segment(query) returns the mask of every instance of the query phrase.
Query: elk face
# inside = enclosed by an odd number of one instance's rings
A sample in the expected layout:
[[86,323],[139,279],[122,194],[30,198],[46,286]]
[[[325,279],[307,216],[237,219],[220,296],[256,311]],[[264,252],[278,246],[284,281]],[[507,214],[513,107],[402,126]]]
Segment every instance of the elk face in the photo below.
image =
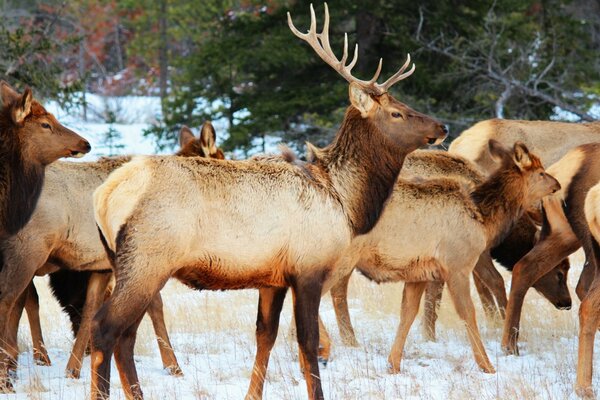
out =
[[2,106],[3,112],[8,112],[12,123],[12,131],[17,135],[17,139],[21,144],[23,157],[41,164],[46,165],[63,157],[81,157],[92,149],[89,142],[74,132],[60,124],[52,114],[46,111],[43,106],[33,99],[31,89],[27,88],[21,96],[3,81],[0,85],[0,95],[2,99]]
[[369,118],[388,140],[406,150],[411,151],[423,146],[441,143],[447,135],[448,131],[447,127],[435,119],[414,110],[386,93],[379,95],[372,95],[358,85],[353,83],[350,86],[350,99],[354,107],[360,111],[363,118]]
[[564,259],[560,264],[537,280],[533,287],[558,309],[565,310],[563,309],[569,310],[572,305],[572,301],[567,283],[568,273],[570,265],[568,260]]

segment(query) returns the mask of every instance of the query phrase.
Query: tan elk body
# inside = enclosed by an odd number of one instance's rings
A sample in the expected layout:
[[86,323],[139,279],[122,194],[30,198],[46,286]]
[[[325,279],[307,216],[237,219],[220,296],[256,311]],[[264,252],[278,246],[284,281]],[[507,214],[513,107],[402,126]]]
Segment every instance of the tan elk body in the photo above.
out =
[[[131,157],[115,157],[87,163],[56,162],[46,168],[45,184],[36,208],[30,220],[19,233],[4,240],[0,245],[0,250],[4,257],[4,266],[0,272],[0,326],[7,326],[2,340],[8,343],[9,353],[14,359],[17,355],[16,342],[18,324],[26,296],[35,290],[31,283],[34,275],[43,275],[61,269],[80,271],[100,271],[110,272],[111,266],[99,236],[93,213],[92,192],[105,181],[109,174],[129,161]],[[82,322],[66,369],[69,377],[79,377],[82,359],[89,340],[90,321],[104,298],[104,293],[110,274],[93,274],[88,286],[86,302],[82,317]],[[168,338],[164,324],[160,295],[156,296],[150,312],[157,334],[164,366],[174,374],[179,374],[180,370]],[[178,154],[222,157],[222,153],[214,144],[214,129],[209,125],[205,125],[203,140],[195,139],[189,130],[182,130],[181,142],[182,148]],[[49,362],[39,331],[39,340],[34,343],[34,347],[43,360]],[[199,147],[200,142],[205,143],[207,154]],[[39,319],[33,323],[39,327]]]
[[493,119],[479,122],[472,127],[462,132],[460,136],[452,142],[449,148],[449,152],[462,156],[478,165],[484,173],[489,174],[496,166],[487,149],[487,143],[489,139],[494,139],[506,145],[510,145],[518,140],[526,144],[531,151],[539,156],[543,164],[548,166],[558,161],[569,149],[585,143],[600,142],[600,122],[578,123],[547,121],[533,121]]

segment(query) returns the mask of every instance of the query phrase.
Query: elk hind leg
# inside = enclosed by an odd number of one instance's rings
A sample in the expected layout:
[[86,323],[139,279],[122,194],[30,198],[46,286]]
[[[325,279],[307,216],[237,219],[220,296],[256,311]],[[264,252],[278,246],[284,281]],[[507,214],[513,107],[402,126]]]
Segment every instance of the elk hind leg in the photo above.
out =
[[436,323],[437,319],[443,292],[444,282],[442,281],[431,281],[433,282],[428,282],[425,290],[424,311],[422,326],[422,333],[426,340],[431,341],[436,341]]
[[151,319],[156,336],[163,365],[163,366],[172,376],[183,376],[183,373],[179,365],[169,338],[164,319],[163,303],[160,293],[157,293],[148,308],[147,312]]
[[255,360],[250,383],[248,391],[246,395],[246,400],[257,400],[262,398],[265,378],[271,351],[276,340],[282,306],[287,292],[287,288],[261,288],[259,291],[259,300],[256,327],[256,337],[257,347]]
[[358,347],[358,342],[352,324],[350,316],[347,298],[348,294],[348,284],[352,274],[349,274],[341,280],[335,285],[334,285],[330,291],[333,303],[334,309],[341,338],[344,345],[350,347]]
[[27,294],[25,305],[25,309],[28,317],[32,339],[33,345],[33,355],[35,363],[39,365],[50,366],[51,364],[44,341],[41,326],[39,312],[39,298],[33,279],[26,290]]
[[417,315],[421,299],[428,282],[406,282],[404,285],[401,309],[400,321],[392,348],[388,358],[390,373],[399,373],[403,350],[409,330]]

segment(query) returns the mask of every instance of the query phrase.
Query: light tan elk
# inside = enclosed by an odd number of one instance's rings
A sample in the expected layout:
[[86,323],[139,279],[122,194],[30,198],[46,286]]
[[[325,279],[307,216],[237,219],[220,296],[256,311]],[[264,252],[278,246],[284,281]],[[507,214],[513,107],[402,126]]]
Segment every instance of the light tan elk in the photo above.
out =
[[[462,181],[464,185],[473,187],[483,182],[484,178],[475,165],[462,157],[442,151],[428,151],[418,150],[408,155],[404,164],[399,181],[413,177],[417,179],[426,179],[446,177]],[[476,266],[473,276],[485,310],[489,317],[495,317],[499,312],[503,319],[507,300],[503,280],[493,265],[488,252],[484,252]],[[510,270],[522,255],[533,247],[536,229],[530,224],[523,225],[520,219],[518,228],[511,230],[511,235],[491,250],[501,265]],[[566,283],[566,272],[564,268],[555,268],[536,282],[533,287],[558,308],[569,306],[571,301]],[[347,296],[348,284],[351,274],[330,289],[341,337],[346,346],[358,346],[352,326],[348,309]],[[436,282],[429,282],[425,294],[423,322],[424,336],[431,340],[435,340],[435,322],[437,318],[436,308],[439,304],[443,284]],[[324,361],[328,359],[330,348],[329,337],[323,326],[320,335],[320,356]],[[402,246],[398,246],[398,252],[402,251]],[[402,218],[397,224],[404,223]],[[435,285],[433,291],[430,285]]]
[[40,103],[33,98],[31,89],[27,88],[23,94],[19,94],[6,82],[0,80],[0,239],[14,234],[25,225],[31,216],[40,194],[44,179],[44,172],[47,165],[63,157],[79,157],[90,151],[91,146],[85,139],[60,124],[52,114],[48,113]]
[[582,246],[585,252],[586,260],[576,290],[578,297],[583,299],[594,279],[597,267],[592,236],[585,218],[585,197],[591,187],[600,181],[600,143],[590,143],[573,148],[557,162],[548,168],[549,172],[557,178],[563,188],[559,192],[543,200],[542,205],[542,227],[539,241],[514,267],[502,339],[502,349],[509,354],[518,354],[518,340],[521,311],[525,295],[533,282],[552,268],[556,263],[565,258]]
[[[317,359],[318,341],[318,309],[321,297],[347,263],[343,258],[353,239],[370,231],[378,220],[407,154],[418,147],[444,139],[447,130],[441,123],[402,104],[387,93],[390,86],[410,75],[414,68],[404,73],[410,61],[382,85],[376,83],[381,66],[370,81],[361,81],[350,75],[357,55],[347,67],[347,40],[342,59],[338,61],[330,47],[328,36],[329,15],[325,5],[325,27],[321,34],[316,33],[316,18],[311,5],[311,25],[308,35],[297,32],[288,14],[289,24],[295,35],[308,42],[318,55],[350,83],[350,103],[334,142],[322,150],[323,157],[314,162],[301,165],[280,162],[242,161],[216,161],[200,159],[137,158],[114,173],[93,195],[96,219],[110,252],[114,252],[114,265],[117,282],[112,296],[95,317],[92,338],[92,399],[108,397],[111,359],[113,351],[127,397],[142,398],[133,357],[133,347],[140,318],[152,298],[172,276],[193,287],[212,290],[256,288],[260,291],[256,333],[257,351],[247,398],[261,398],[269,356],[277,334],[280,311],[288,287],[292,288],[300,351],[309,398],[323,398]],[[219,218],[212,217],[214,209],[219,209]]]
[[519,141],[512,150],[491,139],[489,152],[501,162],[500,167],[484,182],[470,189],[455,179],[436,179],[413,182],[399,179],[394,188],[393,194],[378,223],[369,234],[355,242],[362,248],[356,267],[366,277],[377,282],[405,281],[400,324],[389,358],[392,372],[399,372],[406,337],[418,311],[420,300],[428,282],[442,280],[446,282],[458,314],[465,321],[468,335],[477,364],[486,372],[494,372],[480,338],[470,294],[469,278],[482,254],[498,242],[521,216],[524,210],[539,202],[540,198],[557,190],[559,186],[556,180],[545,173],[540,161]]
[[[43,275],[58,269],[69,269],[77,271],[110,271],[111,267],[100,239],[93,215],[92,193],[107,177],[112,171],[130,160],[130,157],[105,158],[93,163],[55,163],[47,168],[45,184],[40,199],[31,219],[19,233],[0,243],[0,248],[4,256],[3,268],[0,272],[0,327],[4,327],[2,339],[9,357],[9,368],[16,368],[17,345],[16,341],[18,324],[26,297],[36,292],[31,283],[34,275]],[[86,291],[86,303],[82,313],[82,321],[67,367],[67,376],[78,378],[83,355],[89,341],[91,319],[101,304],[110,274],[100,273],[92,275]],[[181,373],[169,341],[163,319],[160,295],[156,295],[149,310],[158,339],[164,366],[173,374]],[[178,154],[189,156],[197,155],[222,156],[222,152],[214,145],[214,130],[210,124],[205,124],[201,139],[195,139],[189,130],[183,130],[181,135],[182,149]],[[33,344],[43,361],[49,361],[39,331],[39,341]],[[39,315],[32,324],[39,327]],[[9,385],[8,378],[4,374],[3,379]],[[6,374],[7,367],[0,372]],[[72,290],[80,289],[74,286]]]
[[[577,373],[576,392],[579,396],[587,398],[595,398],[592,383],[594,338],[600,322],[600,274],[596,273],[589,290],[584,297],[580,306],[579,315],[580,328],[579,329],[579,339]],[[594,259],[595,268],[600,264],[600,184],[596,184],[588,192],[585,199],[584,207],[585,217],[592,236],[589,244],[591,245],[591,254],[585,255]]]
[[518,140],[526,144],[533,153],[538,154],[543,164],[548,166],[558,161],[569,149],[585,143],[600,142],[600,122],[582,123],[576,123],[545,121],[532,121],[493,119],[479,122],[472,127],[462,132],[460,136],[452,142],[448,151],[462,156],[478,165],[484,173],[489,174],[496,167],[487,149],[487,143],[489,139],[495,139],[506,145],[510,145]]

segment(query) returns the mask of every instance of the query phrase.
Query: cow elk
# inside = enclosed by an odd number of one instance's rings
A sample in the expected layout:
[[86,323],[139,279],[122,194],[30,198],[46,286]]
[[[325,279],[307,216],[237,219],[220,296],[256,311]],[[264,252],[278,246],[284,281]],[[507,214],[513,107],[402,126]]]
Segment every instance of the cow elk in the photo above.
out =
[[[407,154],[420,146],[441,141],[448,131],[441,123],[406,106],[387,93],[390,86],[410,75],[415,67],[405,72],[410,60],[384,84],[376,84],[382,64],[370,81],[361,81],[350,75],[358,55],[347,65],[347,39],[341,61],[337,59],[330,48],[328,34],[329,17],[326,4],[324,31],[317,34],[315,13],[311,5],[311,25],[308,34],[302,34],[294,27],[288,13],[288,22],[295,35],[308,42],[318,55],[350,83],[349,96],[352,104],[347,110],[337,135],[318,160],[301,165],[280,162],[236,161],[140,157],[115,172],[94,194],[96,220],[114,260],[117,281],[113,295],[95,317],[92,339],[92,399],[108,397],[111,359],[113,351],[127,397],[142,398],[133,357],[133,347],[140,318],[151,299],[171,276],[193,287],[212,290],[260,288],[257,323],[257,351],[247,399],[261,398],[269,356],[277,334],[280,312],[288,287],[292,288],[299,346],[309,398],[323,398],[317,359],[318,341],[318,311],[320,299],[346,264],[343,259],[353,239],[370,231],[378,220]],[[211,218],[214,209],[219,209],[219,218]]]
[[[114,170],[129,161],[132,157],[113,157],[89,163],[56,163],[46,168],[46,179],[40,199],[31,219],[19,233],[4,240],[0,245],[4,258],[3,267],[0,273],[0,324],[3,344],[8,356],[0,373],[0,382],[4,382],[4,390],[9,391],[11,385],[6,371],[16,368],[18,322],[24,305],[27,305],[32,327],[36,327],[34,338],[34,353],[39,363],[50,364],[43,342],[37,309],[37,294],[32,282],[33,275],[43,275],[58,270],[85,271],[79,278],[69,281],[69,274],[61,277],[71,285],[67,290],[55,279],[53,285],[61,303],[68,311],[81,313],[75,344],[67,365],[67,375],[78,379],[85,349],[88,345],[91,319],[104,299],[104,295],[110,276],[111,266],[99,237],[93,214],[92,193]],[[197,156],[223,158],[223,152],[215,146],[215,131],[210,123],[204,123],[200,138],[196,139],[189,129],[185,127],[180,132],[181,150],[176,154],[183,156],[178,158]],[[156,295],[148,311],[156,331],[163,364],[170,372],[177,375],[181,372],[170,344],[164,322],[160,294]],[[83,310],[75,310],[64,300],[70,296],[74,297],[72,301],[83,305]]]
[[[595,398],[592,386],[593,356],[595,334],[600,322],[600,274],[596,273],[587,293],[584,297],[580,306],[579,315],[580,326],[579,331],[579,339],[577,373],[576,392],[579,396],[586,398]],[[600,184],[595,184],[588,192],[585,199],[584,208],[585,217],[592,236],[589,244],[591,245],[590,254],[586,251],[586,256],[594,259],[596,269],[600,263]]]
[[43,106],[33,98],[31,89],[26,88],[23,94],[19,94],[6,82],[0,80],[0,239],[14,234],[26,224],[34,210],[44,182],[44,173],[46,166],[62,157],[79,157],[90,151],[91,145],[79,135],[60,124],[52,114],[47,112]]
[[529,288],[540,277],[549,271],[559,262],[582,246],[586,256],[586,261],[577,285],[576,292],[580,299],[584,298],[594,278],[597,267],[597,263],[594,254],[594,241],[585,217],[585,197],[591,187],[600,181],[600,143],[590,143],[573,148],[557,162],[548,168],[548,172],[557,178],[563,189],[542,201],[542,227],[539,240],[535,245],[514,267],[502,339],[502,348],[506,354],[518,354],[518,341],[520,318],[524,298]]

